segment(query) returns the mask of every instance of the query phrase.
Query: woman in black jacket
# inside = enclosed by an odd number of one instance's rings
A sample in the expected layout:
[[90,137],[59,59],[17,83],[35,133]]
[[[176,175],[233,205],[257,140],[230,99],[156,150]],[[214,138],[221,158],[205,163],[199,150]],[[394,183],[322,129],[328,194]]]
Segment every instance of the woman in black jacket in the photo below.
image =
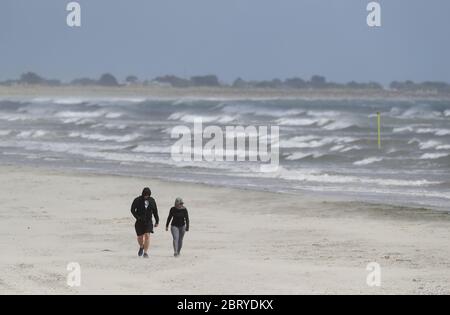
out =
[[177,198],[175,202],[175,206],[171,208],[167,221],[166,226],[166,231],[168,231],[169,225],[172,221],[171,230],[173,238],[174,257],[178,257],[180,255],[181,249],[183,245],[183,240],[185,233],[189,231],[189,219],[188,210],[184,207],[184,203],[182,198]]
[[155,222],[155,227],[158,227],[159,223],[158,209],[155,200],[151,196],[151,190],[148,188],[144,188],[141,196],[136,198],[133,202],[131,208],[131,212],[135,219],[136,219],[135,228],[139,245],[140,246],[138,254],[139,257],[149,258],[148,252],[150,245],[150,233],[153,233],[153,222],[152,218],[154,215],[156,223]]

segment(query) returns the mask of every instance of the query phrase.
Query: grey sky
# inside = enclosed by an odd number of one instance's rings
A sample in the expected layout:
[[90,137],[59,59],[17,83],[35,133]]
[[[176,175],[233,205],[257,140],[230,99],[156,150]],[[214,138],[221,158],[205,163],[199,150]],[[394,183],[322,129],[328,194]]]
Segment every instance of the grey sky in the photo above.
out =
[[17,77],[24,71],[34,71],[48,77],[66,80],[84,76],[96,77],[105,72],[110,72],[122,79],[129,74],[135,74],[142,78],[152,78],[163,73],[183,76],[214,73],[227,82],[239,76],[249,79],[283,78],[297,76],[307,78],[314,74],[322,74],[331,80],[345,82],[353,79],[361,81],[375,80],[384,83],[394,80],[440,80],[450,82],[450,0],[381,0],[383,25],[381,29],[370,29],[366,22],[368,0],[78,0],[82,7],[82,28],[73,30],[67,26],[65,6],[70,0],[0,0],[0,80]]

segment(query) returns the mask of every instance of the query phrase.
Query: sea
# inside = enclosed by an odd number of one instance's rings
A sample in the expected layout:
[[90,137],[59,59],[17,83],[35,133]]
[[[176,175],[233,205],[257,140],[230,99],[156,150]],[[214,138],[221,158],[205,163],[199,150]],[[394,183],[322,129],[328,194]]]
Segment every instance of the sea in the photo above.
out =
[[[0,99],[0,164],[34,166],[88,172],[144,177],[228,187],[304,195],[308,194],[346,197],[353,200],[419,207],[448,211],[450,204],[450,102],[441,101],[343,100],[249,99],[181,98],[176,99],[51,97],[47,98],[20,98]],[[278,126],[280,130],[279,146],[280,152],[279,168],[274,172],[261,172],[259,162],[195,161],[176,162],[172,157],[171,149],[176,140],[170,136],[175,126],[193,127],[193,123],[200,118],[205,126]],[[381,117],[381,149],[378,145],[378,112]]]

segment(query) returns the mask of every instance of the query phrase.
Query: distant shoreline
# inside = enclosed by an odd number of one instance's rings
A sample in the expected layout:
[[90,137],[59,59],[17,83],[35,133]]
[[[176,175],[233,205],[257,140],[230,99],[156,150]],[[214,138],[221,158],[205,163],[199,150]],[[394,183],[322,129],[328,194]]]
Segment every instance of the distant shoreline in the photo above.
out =
[[420,92],[413,92],[386,90],[340,89],[285,89],[263,88],[201,87],[178,88],[159,86],[127,86],[113,87],[91,86],[82,87],[78,86],[60,86],[56,87],[46,86],[33,86],[0,86],[0,98],[5,99],[48,97],[66,97],[95,98],[109,97],[126,98],[159,99],[165,99],[169,100],[187,98],[211,100],[238,100],[261,99],[310,100],[353,100],[374,101],[381,100],[404,101],[450,101],[450,94],[442,93]]

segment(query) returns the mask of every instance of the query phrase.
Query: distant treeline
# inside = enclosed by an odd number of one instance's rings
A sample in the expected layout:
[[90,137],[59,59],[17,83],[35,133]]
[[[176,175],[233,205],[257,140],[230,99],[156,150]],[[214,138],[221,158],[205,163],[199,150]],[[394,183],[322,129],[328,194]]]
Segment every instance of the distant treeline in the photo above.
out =
[[[99,79],[83,78],[76,79],[68,83],[64,83],[59,80],[53,79],[46,79],[37,74],[32,72],[21,74],[21,77],[17,80],[11,80],[0,82],[0,85],[8,86],[19,85],[63,86],[103,86],[107,87],[130,86],[166,86],[179,88],[200,87],[231,87],[241,89],[257,88],[274,89],[341,89],[382,90],[386,89],[382,85],[376,82],[361,83],[353,81],[345,84],[330,82],[324,77],[316,75],[307,80],[298,77],[290,78],[283,80],[279,79],[275,79],[267,81],[249,81],[239,78],[234,81],[231,85],[222,83],[216,75],[194,76],[188,79],[170,75],[157,77],[152,80],[145,80],[141,81],[138,77],[131,75],[125,78],[124,82],[120,82],[117,78],[111,74],[103,74]],[[450,84],[443,82],[427,82],[417,83],[410,81],[400,82],[394,81],[389,85],[389,89],[400,91],[417,91],[443,93],[450,93]]]

